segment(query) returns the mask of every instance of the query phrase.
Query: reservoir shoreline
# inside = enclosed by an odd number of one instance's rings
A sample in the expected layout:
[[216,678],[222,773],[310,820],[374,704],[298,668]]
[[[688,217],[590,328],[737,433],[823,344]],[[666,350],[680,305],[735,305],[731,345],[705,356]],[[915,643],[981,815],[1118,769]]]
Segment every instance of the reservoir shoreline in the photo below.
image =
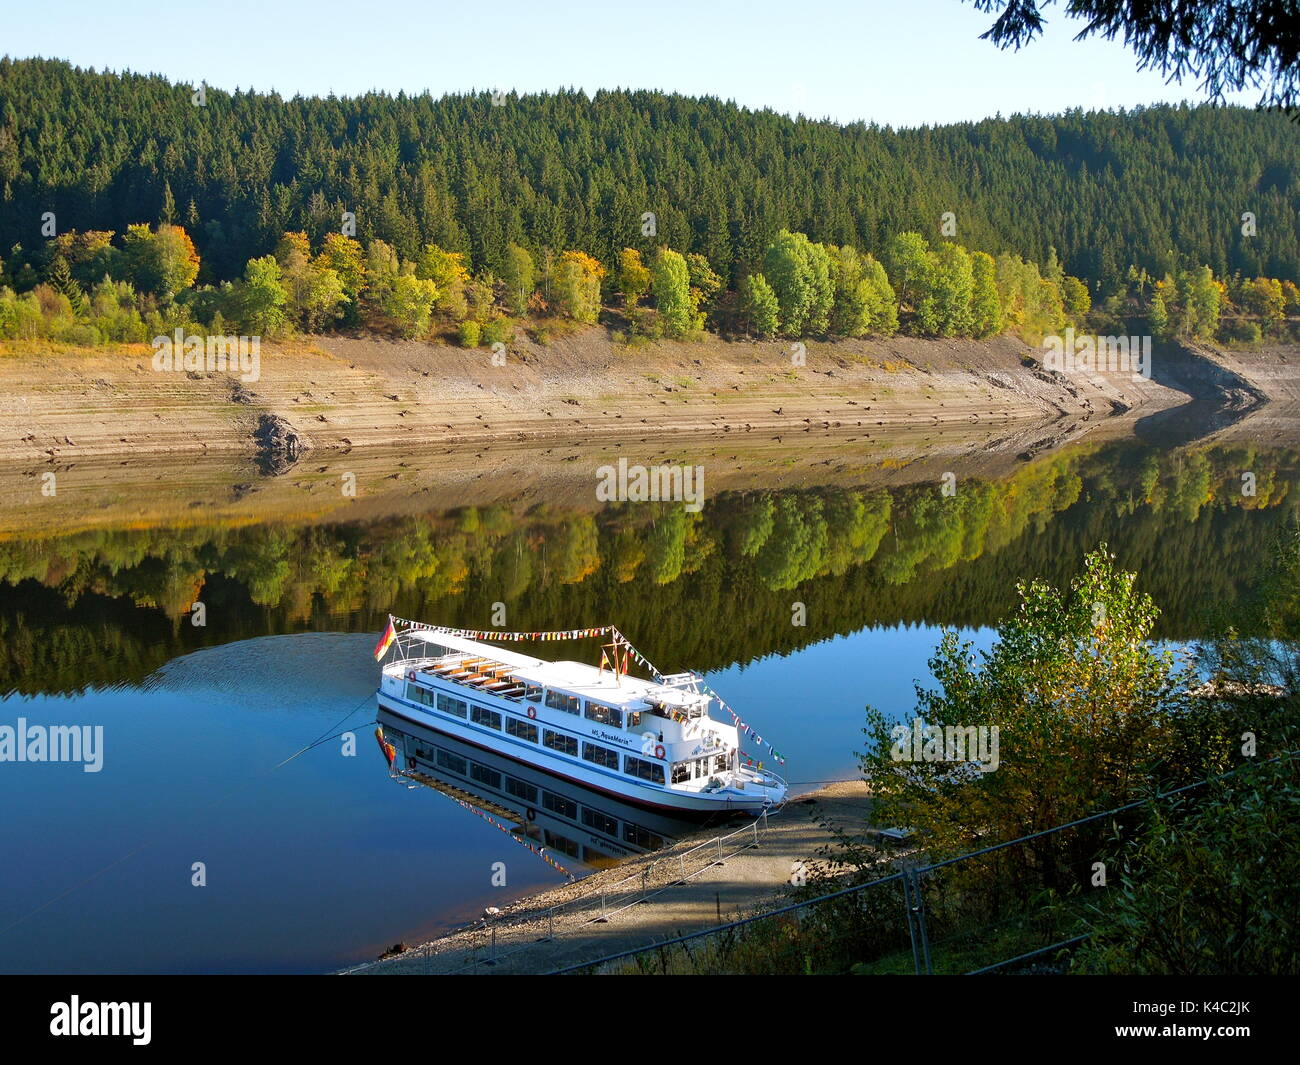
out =
[[1156,348],[1154,379],[1128,373],[1061,373],[1042,369],[1042,352],[1007,334],[986,340],[897,338],[816,342],[726,341],[711,336],[694,343],[623,344],[602,328],[592,327],[541,345],[521,337],[499,366],[487,350],[370,337],[319,336],[263,345],[256,381],[243,381],[236,372],[155,372],[146,344],[104,349],[62,348],[39,342],[8,342],[0,354],[0,454],[6,461],[36,463],[157,455],[312,453],[472,444],[609,440],[634,445],[673,435],[768,435],[798,446],[806,435],[838,432],[872,434],[889,429],[952,426],[984,427],[1053,420],[1092,426],[1119,415],[1140,416],[1179,406],[1190,398],[1221,399],[1233,389],[1221,366],[1213,373],[1162,372],[1162,366],[1210,366],[1213,353]]

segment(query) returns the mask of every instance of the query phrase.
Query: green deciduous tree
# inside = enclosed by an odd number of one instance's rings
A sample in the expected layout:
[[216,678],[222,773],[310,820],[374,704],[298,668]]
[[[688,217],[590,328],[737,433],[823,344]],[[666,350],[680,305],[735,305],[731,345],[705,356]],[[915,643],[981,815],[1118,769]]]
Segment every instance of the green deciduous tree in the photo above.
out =
[[282,281],[280,268],[274,256],[269,255],[249,261],[242,282],[233,287],[233,311],[243,334],[269,337],[279,336],[287,330],[290,321],[286,310],[288,296]]
[[971,259],[973,285],[970,307],[971,330],[974,336],[981,338],[999,334],[1005,326],[1004,314],[1001,297],[996,284],[996,264],[991,256],[983,252],[972,252]]
[[592,325],[597,321],[600,310],[600,284],[605,272],[603,266],[594,258],[580,251],[566,251],[558,259],[553,267],[549,283],[553,304],[558,314]]
[[1076,323],[1082,319],[1091,310],[1091,296],[1086,285],[1077,277],[1067,275],[1062,278],[1060,289],[1064,311]]
[[366,256],[359,242],[352,238],[336,232],[330,232],[325,235],[319,258],[321,267],[333,270],[339,277],[350,311],[358,305],[366,283]]
[[153,293],[165,302],[171,301],[179,291],[192,285],[197,277],[200,263],[192,241],[184,229],[175,225],[163,224],[151,231],[147,225],[130,225],[124,237],[122,261],[127,277],[138,290]]
[[670,249],[660,247],[653,261],[652,289],[656,305],[663,321],[665,334],[670,337],[681,337],[692,331],[702,327],[702,318],[698,313],[691,289],[689,271],[684,256]]
[[690,253],[685,256],[690,276],[690,282],[696,306],[707,311],[721,290],[723,283],[722,279],[714,270],[705,256],[698,253]]
[[402,335],[412,337],[421,335],[428,329],[434,305],[439,300],[439,289],[433,281],[416,276],[414,272],[403,272],[395,278],[390,292],[383,304],[383,311]]
[[297,327],[310,332],[315,332],[341,318],[347,299],[342,279],[337,271],[327,265],[328,260],[323,257],[312,258],[309,240],[305,233],[285,233],[276,248],[275,257],[281,269],[281,278],[288,297],[285,311]]
[[830,315],[834,300],[834,286],[831,276],[830,259],[824,246],[811,242],[805,234],[782,230],[765,252],[763,260],[763,275],[776,295],[779,305],[780,331],[787,336],[796,337],[824,334],[829,327]]
[[505,305],[510,314],[518,316],[527,312],[529,300],[536,286],[536,269],[533,257],[526,249],[514,242],[507,246],[502,272],[502,280],[505,291]]
[[649,292],[651,285],[651,272],[644,264],[641,254],[637,249],[625,248],[619,254],[617,281],[617,287],[623,298],[625,307],[634,307]]
[[458,322],[469,314],[469,304],[465,290],[470,277],[462,253],[448,251],[435,244],[426,244],[415,267],[416,278],[433,282],[438,294],[437,299],[438,309]]
[[[1064,592],[1039,579],[1019,586],[1020,606],[999,625],[993,647],[978,656],[952,632],[946,632],[930,667],[939,687],[917,690],[916,719],[901,726],[878,710],[868,708],[869,749],[861,759],[882,823],[914,826],[932,855],[966,851],[975,839],[1008,840],[1116,806],[1139,796],[1156,768],[1166,764],[1179,745],[1177,722],[1188,709],[1186,691],[1195,675],[1149,640],[1158,612],[1150,597],[1135,589],[1136,575],[1120,571],[1104,547],[1086,556],[1083,569]],[[998,728],[999,756],[995,767],[977,771],[950,748],[950,730],[973,727]],[[1061,887],[1081,836],[1067,833],[1035,850],[1046,887]]]
[[1241,288],[1240,300],[1244,311],[1260,319],[1265,323],[1264,328],[1272,328],[1284,318],[1286,305],[1283,288],[1280,282],[1275,279],[1258,277],[1244,283]]
[[943,241],[934,253],[932,300],[937,334],[944,336],[970,335],[972,331],[971,302],[974,286],[971,258],[961,245]]
[[748,274],[741,285],[741,311],[747,330],[754,335],[765,338],[774,336],[779,328],[780,305],[775,292],[762,274]]

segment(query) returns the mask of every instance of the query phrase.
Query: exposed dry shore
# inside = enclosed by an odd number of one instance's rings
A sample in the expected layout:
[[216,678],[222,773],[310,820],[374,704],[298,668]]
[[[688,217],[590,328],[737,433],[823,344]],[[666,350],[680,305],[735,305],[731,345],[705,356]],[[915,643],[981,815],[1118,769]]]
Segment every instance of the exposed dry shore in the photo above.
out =
[[[735,844],[722,847],[727,859],[719,865],[688,856],[702,842],[744,824],[706,829],[664,850],[634,858],[575,882],[506,905],[495,919],[498,929],[497,964],[488,966],[481,963],[493,956],[490,936],[480,924],[412,948],[399,955],[347,970],[352,974],[387,975],[454,973],[543,973],[716,924],[748,912],[783,895],[798,863],[815,863],[819,851],[833,842],[829,824],[860,834],[871,809],[864,781],[838,782],[792,800],[770,820],[758,846],[732,854]],[[581,919],[599,915],[599,902],[575,916],[562,912],[552,925],[547,911],[634,877],[650,866],[659,871],[647,878],[651,887],[663,886],[648,902],[617,909],[614,902],[606,922]],[[699,867],[699,872],[676,884],[682,867],[689,873]],[[537,942],[554,928],[556,935],[553,942]],[[680,855],[688,855],[684,866],[677,865]]]
[[316,452],[440,445],[612,438],[650,442],[672,435],[769,433],[797,443],[799,434],[852,430],[864,435],[905,426],[992,425],[1061,419],[1095,422],[1121,411],[1142,412],[1177,405],[1187,397],[1164,385],[1123,375],[1049,375],[1026,362],[1039,354],[1015,339],[808,342],[805,366],[794,366],[787,342],[726,342],[719,339],[627,347],[594,326],[543,347],[523,338],[512,344],[503,366],[494,365],[489,352],[426,343],[322,337],[263,347],[259,380],[242,383],[233,373],[155,372],[146,345],[112,350],[56,350],[47,345],[12,345],[0,359],[0,455],[9,461],[36,463],[163,454],[255,453],[254,434],[265,415],[282,421]]
[[[487,351],[375,339],[319,338],[265,347],[259,381],[244,383],[230,374],[154,373],[148,348],[58,350],[39,344],[0,347],[0,536],[140,522],[328,520],[477,504],[594,506],[593,470],[620,457],[647,465],[675,461],[706,466],[709,492],[807,484],[894,485],[959,470],[963,476],[1000,477],[1018,462],[1079,439],[1099,441],[1171,419],[1198,396],[1210,411],[1192,427],[1197,435],[1244,420],[1264,426],[1270,411],[1300,403],[1299,352],[1285,348],[1244,356],[1178,349],[1158,356],[1154,381],[1123,374],[1048,374],[1034,364],[1039,353],[1015,339],[846,341],[808,344],[806,365],[796,367],[784,342],[616,343],[604,329],[590,328],[542,347],[521,339],[498,367]],[[267,419],[305,445],[296,456],[270,452],[255,436]],[[43,492],[49,472],[56,474],[58,494]],[[343,478],[355,479],[355,495],[341,492]]]

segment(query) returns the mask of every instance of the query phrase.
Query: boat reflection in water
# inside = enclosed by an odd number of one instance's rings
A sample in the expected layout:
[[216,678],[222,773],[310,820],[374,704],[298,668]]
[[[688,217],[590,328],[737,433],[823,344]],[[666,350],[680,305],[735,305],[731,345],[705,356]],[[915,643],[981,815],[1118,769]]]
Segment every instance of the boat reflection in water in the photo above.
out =
[[626,858],[662,849],[714,819],[696,816],[689,820],[620,800],[402,718],[381,708],[377,718],[384,742],[393,746],[392,772],[398,781],[430,787],[475,812],[561,871],[576,878],[613,865]]

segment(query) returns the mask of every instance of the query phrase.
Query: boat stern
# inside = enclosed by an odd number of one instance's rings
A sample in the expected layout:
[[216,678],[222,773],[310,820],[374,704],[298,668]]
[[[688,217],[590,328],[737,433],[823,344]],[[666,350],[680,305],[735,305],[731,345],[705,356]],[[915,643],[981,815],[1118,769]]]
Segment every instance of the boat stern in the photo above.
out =
[[749,766],[743,766],[727,774],[725,782],[718,792],[719,797],[725,797],[729,805],[738,806],[756,811],[778,807],[784,803],[788,790],[788,785],[782,778],[767,770]]

